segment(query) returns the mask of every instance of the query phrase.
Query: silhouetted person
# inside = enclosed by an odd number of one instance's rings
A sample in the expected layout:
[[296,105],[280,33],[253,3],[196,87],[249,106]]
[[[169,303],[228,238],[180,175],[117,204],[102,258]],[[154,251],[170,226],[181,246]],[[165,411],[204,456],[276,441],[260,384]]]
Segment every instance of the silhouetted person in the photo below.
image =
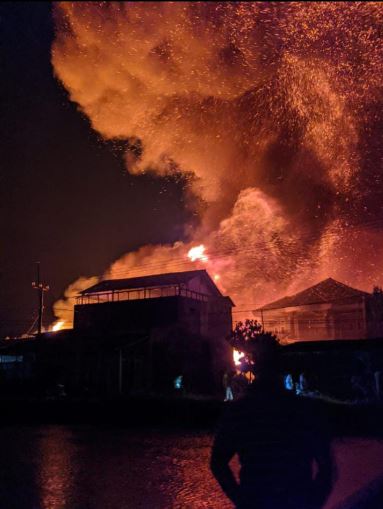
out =
[[359,359],[356,368],[356,372],[351,378],[352,402],[361,404],[365,403],[370,403],[374,401],[376,393],[375,388],[375,379],[371,369],[367,366]]
[[383,476],[379,476],[368,483],[332,508],[334,509],[382,509],[383,503]]
[[183,377],[181,374],[174,379],[173,384],[176,396],[182,396],[184,393],[184,382]]
[[[250,387],[245,397],[230,404],[217,432],[212,450],[211,467],[213,473],[226,495],[231,499],[237,508],[274,509],[316,509],[323,506],[332,488],[334,472],[334,466],[330,450],[330,436],[326,433],[324,422],[317,408],[318,403],[310,399],[300,398],[285,389],[276,374],[277,347],[265,346],[257,352],[255,362],[257,368],[255,381]],[[239,485],[228,464],[235,454],[238,454],[241,467]]]
[[224,401],[232,401],[233,399],[232,383],[233,373],[232,371],[225,371],[222,379],[222,383],[225,391],[225,397]]
[[236,372],[233,377],[232,384],[234,399],[237,400],[243,397],[245,394],[247,390],[248,386],[248,381],[245,375],[241,372]]
[[286,375],[284,381],[284,385],[286,390],[293,391],[294,389],[294,381],[292,376],[290,373]]

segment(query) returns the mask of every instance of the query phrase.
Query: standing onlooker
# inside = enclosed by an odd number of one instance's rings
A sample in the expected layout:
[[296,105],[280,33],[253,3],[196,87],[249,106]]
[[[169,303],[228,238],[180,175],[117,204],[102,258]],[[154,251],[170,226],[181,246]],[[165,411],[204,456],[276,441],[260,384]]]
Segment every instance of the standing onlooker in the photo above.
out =
[[[278,374],[277,365],[277,346],[271,345],[256,351],[255,380],[249,387],[247,395],[230,405],[215,437],[211,459],[211,469],[222,489],[238,509],[318,509],[323,507],[332,489],[335,471],[330,445],[330,437],[322,411],[313,399],[299,398],[285,390]],[[241,467],[239,484],[230,467],[230,461],[237,453]]]
[[223,376],[223,386],[225,390],[225,397],[224,401],[232,401],[233,399],[233,393],[231,385],[232,379],[232,373],[229,371],[225,371],[224,375]]
[[232,380],[232,386],[233,396],[235,400],[242,398],[245,394],[249,384],[249,382],[245,375],[241,371],[234,373]]

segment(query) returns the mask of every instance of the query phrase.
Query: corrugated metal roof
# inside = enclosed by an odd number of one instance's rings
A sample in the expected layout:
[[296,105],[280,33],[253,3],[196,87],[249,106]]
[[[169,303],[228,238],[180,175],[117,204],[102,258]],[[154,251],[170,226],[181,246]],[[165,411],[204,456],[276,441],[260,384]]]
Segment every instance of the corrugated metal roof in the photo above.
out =
[[202,277],[214,293],[218,296],[222,296],[222,295],[208,274],[206,270],[195,270],[193,271],[189,271],[152,275],[132,278],[107,280],[102,281],[80,292],[83,295],[102,292],[106,292],[122,290],[129,290],[143,288],[149,288],[185,284],[195,277]]
[[256,310],[257,311],[262,311],[281,308],[301,306],[311,304],[331,302],[346,299],[353,297],[361,297],[371,295],[366,292],[350,287],[331,278],[325,280],[292,296],[288,296],[268,304]]

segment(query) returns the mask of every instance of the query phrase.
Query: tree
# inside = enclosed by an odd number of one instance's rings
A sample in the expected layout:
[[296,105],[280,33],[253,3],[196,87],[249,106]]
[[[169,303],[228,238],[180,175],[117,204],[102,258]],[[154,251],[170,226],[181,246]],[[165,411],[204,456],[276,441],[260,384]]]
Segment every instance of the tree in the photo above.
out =
[[275,358],[278,351],[281,346],[277,339],[277,337],[270,332],[265,332],[261,324],[255,320],[248,319],[243,322],[238,322],[228,338],[228,341],[233,348],[244,355],[240,360],[240,367],[241,371],[255,371],[255,366],[257,366],[257,371],[260,367],[260,363],[264,364]]

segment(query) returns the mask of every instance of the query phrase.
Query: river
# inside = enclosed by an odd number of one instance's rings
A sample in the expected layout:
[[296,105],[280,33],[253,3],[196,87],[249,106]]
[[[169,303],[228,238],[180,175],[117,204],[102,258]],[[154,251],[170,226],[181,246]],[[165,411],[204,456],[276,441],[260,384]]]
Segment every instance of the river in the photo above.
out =
[[[227,509],[232,508],[232,504],[226,499],[212,477],[208,467],[212,435],[205,432],[166,431],[62,426],[46,426],[42,427],[9,427],[0,429],[1,444],[0,469],[0,509],[134,509],[138,508],[159,509]],[[343,440],[336,440],[333,445],[340,473],[340,478],[326,508],[330,509],[346,496],[383,472],[383,442],[371,439],[348,438]],[[239,468],[234,459],[234,468]]]

